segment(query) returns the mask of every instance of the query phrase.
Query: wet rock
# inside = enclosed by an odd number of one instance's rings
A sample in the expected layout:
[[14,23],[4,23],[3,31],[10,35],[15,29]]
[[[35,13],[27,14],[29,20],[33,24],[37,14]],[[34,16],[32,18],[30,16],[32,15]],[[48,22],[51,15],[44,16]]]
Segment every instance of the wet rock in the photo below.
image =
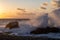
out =
[[7,24],[5,28],[9,28],[10,29],[14,28],[18,28],[19,26],[18,22],[16,20],[15,22],[11,22]]
[[36,30],[29,32],[32,34],[46,34],[51,32],[54,33],[59,33],[60,31],[60,29],[55,27],[48,27],[44,28],[37,28]]

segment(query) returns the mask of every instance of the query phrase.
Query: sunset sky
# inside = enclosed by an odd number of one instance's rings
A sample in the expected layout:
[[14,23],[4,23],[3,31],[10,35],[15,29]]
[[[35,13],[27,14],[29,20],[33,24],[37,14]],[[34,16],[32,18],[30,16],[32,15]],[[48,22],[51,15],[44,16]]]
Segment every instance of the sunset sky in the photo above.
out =
[[40,3],[41,4],[45,2],[50,2],[50,0],[0,0],[0,5],[3,9],[4,8],[8,9],[6,8],[10,9],[8,8],[13,9],[20,7],[18,8],[21,8],[32,9],[40,7]]
[[[32,10],[40,8],[40,5],[45,2],[48,2],[49,4],[50,0],[0,0],[0,18],[4,16],[5,18],[7,16],[8,17],[13,15],[16,16],[16,14],[13,14],[17,12],[17,8],[26,9],[27,10],[34,11]],[[10,14],[10,15],[9,16],[9,14]]]

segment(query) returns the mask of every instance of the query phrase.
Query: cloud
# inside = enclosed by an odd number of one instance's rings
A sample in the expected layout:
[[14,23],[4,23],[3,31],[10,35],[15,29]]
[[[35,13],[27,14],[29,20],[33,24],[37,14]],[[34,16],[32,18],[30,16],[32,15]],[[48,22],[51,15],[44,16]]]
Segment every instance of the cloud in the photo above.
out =
[[55,6],[60,7],[60,0],[54,0],[51,2],[53,6]]
[[42,9],[47,9],[44,7],[39,7]]
[[16,9],[24,12],[26,12],[25,9],[19,8]]
[[47,9],[48,6],[48,2],[44,2],[43,4],[42,2],[40,9],[45,9],[43,10]]
[[45,6],[48,6],[48,2],[46,2],[42,4]]

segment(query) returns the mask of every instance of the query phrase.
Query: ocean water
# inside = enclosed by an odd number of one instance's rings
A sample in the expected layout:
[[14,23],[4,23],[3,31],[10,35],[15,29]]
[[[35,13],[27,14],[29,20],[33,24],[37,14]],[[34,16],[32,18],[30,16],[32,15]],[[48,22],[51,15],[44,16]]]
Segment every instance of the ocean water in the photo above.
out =
[[11,35],[15,34],[17,36],[31,36],[36,37],[45,36],[49,38],[56,38],[60,39],[60,33],[54,33],[42,34],[30,34],[30,31],[35,30],[37,27],[33,24],[29,23],[32,21],[19,21],[19,24],[20,28],[14,28],[10,30],[9,29],[5,29],[5,26],[10,22],[12,21],[7,21],[9,22],[2,22],[0,25],[0,32],[3,31],[7,32],[8,31],[13,33],[9,34],[9,35],[13,34]]
[[[5,27],[8,23],[12,21],[11,19],[11,21],[9,20],[6,21],[5,19],[5,21],[1,20],[0,21],[0,33],[1,31],[4,32],[12,32],[12,34],[14,34],[18,36],[36,36],[34,37],[46,36],[50,38],[60,38],[60,33],[51,33],[45,34],[41,34],[33,35],[35,34],[30,34],[30,32],[38,28],[39,27],[43,27],[44,28],[48,25],[48,21],[49,17],[48,19],[48,14],[44,14],[40,16],[39,16],[34,19],[33,19],[26,21],[18,21],[19,23],[19,27],[21,28],[14,28],[10,30],[11,29],[6,29]],[[59,23],[56,23],[58,20],[57,21],[53,20],[52,21],[52,22],[57,24]]]
[[[26,34],[30,33],[30,31],[37,29],[39,27],[46,27],[48,24],[48,15],[46,14],[42,15],[37,17],[38,18],[27,20],[28,21],[22,20],[23,21],[18,21],[19,23],[19,27],[21,28],[15,28],[17,29],[14,28],[10,30],[7,29],[9,31],[12,31],[16,33],[20,32],[20,33],[24,34],[28,33]],[[7,20],[0,20],[0,27],[2,28],[6,28],[5,27],[9,22],[13,21],[12,22],[15,20],[9,20],[5,19]],[[6,29],[4,29],[4,30],[5,32]]]

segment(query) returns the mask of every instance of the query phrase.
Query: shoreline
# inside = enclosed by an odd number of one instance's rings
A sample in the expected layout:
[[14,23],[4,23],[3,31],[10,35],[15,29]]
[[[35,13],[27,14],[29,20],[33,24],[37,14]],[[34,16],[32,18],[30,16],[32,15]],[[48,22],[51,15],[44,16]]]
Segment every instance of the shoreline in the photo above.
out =
[[60,38],[54,38],[46,36],[40,36],[36,37],[35,35],[33,36],[22,36],[24,35],[20,36],[13,35],[3,34],[5,33],[2,34],[1,32],[0,36],[0,40],[60,40]]
[[45,36],[37,37],[25,36],[18,36],[10,35],[6,35],[0,34],[0,40],[60,40],[60,39],[54,38],[49,38]]

